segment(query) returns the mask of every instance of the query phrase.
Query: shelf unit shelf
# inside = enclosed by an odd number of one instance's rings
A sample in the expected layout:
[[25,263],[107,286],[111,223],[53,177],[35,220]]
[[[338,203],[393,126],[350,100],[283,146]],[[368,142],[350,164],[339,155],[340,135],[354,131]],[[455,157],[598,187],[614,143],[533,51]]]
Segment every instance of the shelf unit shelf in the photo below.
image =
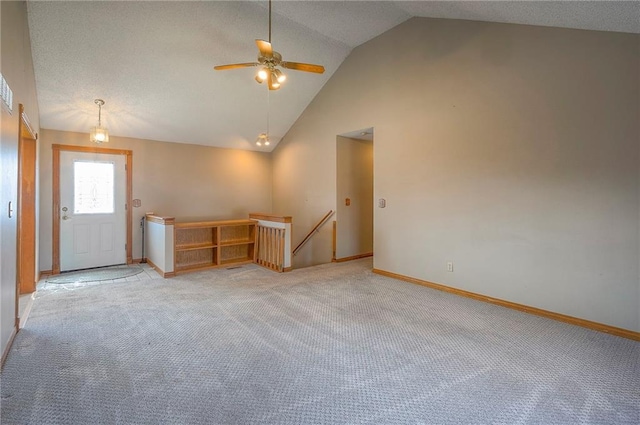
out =
[[232,259],[224,260],[221,262],[221,266],[233,265],[238,264],[244,264],[253,262],[253,258],[249,258],[245,257],[246,258],[236,258]]
[[175,246],[176,251],[186,251],[204,249],[215,248],[218,246],[213,244],[208,244],[204,243],[206,244],[196,244],[176,245],[176,248]]
[[234,241],[227,241],[220,243],[220,246],[227,246],[244,245],[253,244],[256,242],[253,240],[236,240]]
[[174,228],[175,233],[174,260],[174,270],[178,273],[248,263],[254,261],[255,229],[257,223],[253,220],[228,220],[226,221],[217,221],[177,223]]
[[200,270],[204,270],[213,268],[217,267],[217,265],[213,265],[209,263],[202,263],[200,264],[193,264],[186,266],[181,266],[176,268],[176,273],[187,272],[195,271]]

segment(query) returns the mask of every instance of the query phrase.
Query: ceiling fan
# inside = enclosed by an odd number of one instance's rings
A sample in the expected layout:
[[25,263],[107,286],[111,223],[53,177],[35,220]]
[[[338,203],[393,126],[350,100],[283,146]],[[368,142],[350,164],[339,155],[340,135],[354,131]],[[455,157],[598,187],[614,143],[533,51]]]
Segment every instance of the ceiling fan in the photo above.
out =
[[271,0],[269,0],[269,41],[257,39],[255,41],[259,51],[257,62],[232,64],[215,66],[214,70],[224,70],[259,66],[263,67],[258,72],[255,79],[260,84],[266,81],[270,91],[280,89],[282,83],[286,80],[286,76],[278,67],[300,71],[316,73],[320,74],[324,73],[324,67],[320,65],[283,61],[280,53],[273,50],[271,43]]

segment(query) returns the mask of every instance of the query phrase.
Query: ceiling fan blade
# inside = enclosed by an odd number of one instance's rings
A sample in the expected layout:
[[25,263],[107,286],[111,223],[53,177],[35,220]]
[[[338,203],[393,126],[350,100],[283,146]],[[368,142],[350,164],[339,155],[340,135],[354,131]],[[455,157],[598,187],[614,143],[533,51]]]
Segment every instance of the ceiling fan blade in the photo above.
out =
[[293,62],[284,62],[284,61],[279,64],[283,67],[286,68],[300,71],[317,73],[322,74],[325,70],[323,66],[319,65],[303,63]]
[[255,41],[258,48],[260,52],[260,55],[267,58],[271,58],[273,55],[273,50],[270,42],[264,40],[256,39]]
[[216,66],[213,68],[216,70],[221,70],[234,69],[248,67],[252,67],[260,65],[260,64],[256,62],[251,62],[253,63],[245,63],[231,64]]

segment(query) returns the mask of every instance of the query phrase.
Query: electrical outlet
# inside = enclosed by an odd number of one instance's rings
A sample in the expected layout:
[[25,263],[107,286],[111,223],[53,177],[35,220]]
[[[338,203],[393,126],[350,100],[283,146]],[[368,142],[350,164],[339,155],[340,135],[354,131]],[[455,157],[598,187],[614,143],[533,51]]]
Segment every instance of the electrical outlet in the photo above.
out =
[[447,271],[449,272],[453,272],[453,262],[447,262]]

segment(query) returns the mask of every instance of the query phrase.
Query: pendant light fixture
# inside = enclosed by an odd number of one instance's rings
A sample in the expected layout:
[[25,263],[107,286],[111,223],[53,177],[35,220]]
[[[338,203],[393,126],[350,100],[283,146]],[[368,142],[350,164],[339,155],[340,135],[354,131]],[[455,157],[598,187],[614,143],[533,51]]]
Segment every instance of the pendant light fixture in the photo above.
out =
[[109,143],[109,136],[107,128],[101,125],[101,107],[105,104],[104,100],[100,99],[95,99],[94,103],[98,105],[99,109],[98,121],[98,125],[91,128],[90,137],[90,141],[98,144],[105,143]]

